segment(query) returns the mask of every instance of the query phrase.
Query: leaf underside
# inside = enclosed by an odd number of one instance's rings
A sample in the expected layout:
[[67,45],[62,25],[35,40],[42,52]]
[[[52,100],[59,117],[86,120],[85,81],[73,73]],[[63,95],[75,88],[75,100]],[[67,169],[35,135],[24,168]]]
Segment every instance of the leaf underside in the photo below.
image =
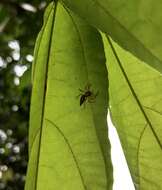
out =
[[[66,8],[59,3],[55,4],[50,4],[47,9],[44,18],[44,24],[38,36],[34,54],[35,56],[33,71],[33,85],[30,118],[29,145],[29,153],[30,157],[29,162],[25,190],[52,190],[56,189],[63,190],[107,190],[112,189],[112,168],[110,158],[110,147],[107,135],[107,121],[106,123],[108,100],[107,85],[107,73],[101,36],[95,29],[89,26],[83,21]],[[79,98],[77,97],[80,93],[79,88],[84,90],[87,84],[91,84],[90,89],[94,93],[99,92],[94,102],[90,103],[87,101],[84,106],[79,106]]]
[[125,0],[85,0],[87,1],[79,0],[62,0],[65,4],[91,24],[96,27],[100,30],[110,35],[114,41],[115,41],[119,44],[124,48],[143,60],[154,68],[161,72],[162,72],[162,39],[161,35],[162,31],[162,23],[161,25],[162,17],[162,5],[161,0],[147,1],[141,1],[133,0],[129,1]]
[[161,162],[162,158],[162,95],[162,75],[158,72],[147,66],[141,63],[141,61],[134,57],[129,53],[125,51],[109,38],[104,37],[106,53],[109,59],[108,65],[109,73],[109,83],[110,103],[111,115],[113,122],[117,129],[122,145],[128,164],[136,189],[141,190],[153,190],[162,189],[162,166]]

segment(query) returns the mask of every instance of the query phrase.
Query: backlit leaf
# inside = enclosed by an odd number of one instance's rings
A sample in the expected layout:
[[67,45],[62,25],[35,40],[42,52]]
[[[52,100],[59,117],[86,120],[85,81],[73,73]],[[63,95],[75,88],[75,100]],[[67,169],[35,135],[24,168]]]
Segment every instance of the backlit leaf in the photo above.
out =
[[118,43],[124,48],[130,51],[137,56],[162,73],[162,39],[161,35],[162,31],[162,4],[161,0],[151,0],[147,1],[127,0],[62,0],[65,4],[78,14],[88,21],[91,24],[95,26],[99,29],[108,34]]
[[113,122],[117,129],[128,164],[136,189],[141,190],[158,190],[162,189],[162,131],[161,127],[162,119],[162,75],[158,72],[150,67],[141,63],[141,61],[134,57],[129,53],[125,51],[115,43],[108,38],[104,38],[105,43],[106,53],[109,59],[108,65],[109,75],[109,85],[111,115]]
[[[112,170],[109,152],[110,152],[110,147],[107,135],[107,123],[106,119],[107,115],[108,100],[107,87],[108,89],[107,78],[107,73],[101,36],[97,31],[60,4],[59,2],[56,5],[50,4],[46,11],[43,28],[39,34],[35,50],[35,56],[33,72],[33,85],[31,106],[30,119],[29,144],[29,153],[30,157],[29,161],[27,178],[25,190],[91,190],[108,190],[112,188]],[[91,103],[87,101],[81,106],[79,105],[80,101],[79,94],[85,92],[80,92],[79,89],[83,90],[90,83],[90,91],[95,94],[98,93]]]

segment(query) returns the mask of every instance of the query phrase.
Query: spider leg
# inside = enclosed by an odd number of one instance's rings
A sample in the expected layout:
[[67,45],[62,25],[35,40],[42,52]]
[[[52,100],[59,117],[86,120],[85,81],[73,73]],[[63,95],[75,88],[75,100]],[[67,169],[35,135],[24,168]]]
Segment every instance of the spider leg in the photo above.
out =
[[88,99],[89,104],[90,103],[94,103],[95,101],[95,99]]
[[99,92],[98,90],[94,95],[93,91],[92,94],[89,98],[88,96],[88,102],[93,103],[94,103]]
[[99,92],[98,90],[94,95],[95,98],[98,96]]
[[91,100],[95,100],[98,94],[98,92],[94,94],[93,92],[92,95],[88,98]]
[[81,93],[77,95],[76,98],[79,98],[77,97],[84,95]]
[[81,89],[78,90],[83,93],[85,92],[85,91]]
[[95,102],[96,98],[97,97],[93,95],[88,98],[89,102]]
[[90,90],[91,84],[89,83],[88,82],[86,86],[85,87],[86,92],[88,90]]

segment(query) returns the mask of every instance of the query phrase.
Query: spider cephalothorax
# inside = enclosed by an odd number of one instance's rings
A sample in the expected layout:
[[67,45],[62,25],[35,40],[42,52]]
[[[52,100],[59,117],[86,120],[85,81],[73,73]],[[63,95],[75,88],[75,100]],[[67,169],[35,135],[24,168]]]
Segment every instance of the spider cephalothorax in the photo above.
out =
[[85,103],[88,102],[93,103],[95,100],[98,94],[98,90],[95,94],[90,88],[91,86],[92,85],[88,84],[86,85],[84,90],[80,89],[78,90],[82,93],[79,94],[80,98],[80,106]]

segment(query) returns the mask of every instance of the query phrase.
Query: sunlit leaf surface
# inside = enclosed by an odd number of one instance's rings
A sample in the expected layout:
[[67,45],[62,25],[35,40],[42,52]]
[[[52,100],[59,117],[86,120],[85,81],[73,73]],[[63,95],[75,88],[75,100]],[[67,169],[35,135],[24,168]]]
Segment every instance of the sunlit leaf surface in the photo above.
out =
[[[35,51],[35,56],[33,72],[33,84],[30,119],[29,146],[29,153],[30,157],[26,185],[26,190],[91,190],[108,190],[112,188],[112,170],[109,152],[110,150],[109,143],[107,137],[107,123],[106,119],[107,115],[108,98],[107,91],[108,86],[107,81],[107,72],[105,64],[105,60],[102,42],[100,34],[94,29],[90,27],[71,12],[60,4],[55,5],[51,4],[47,9],[45,15],[44,24],[37,40]],[[89,102],[87,101],[80,107],[80,93],[84,94],[85,86],[91,85],[89,90],[93,95],[97,94],[95,98]]]
[[136,189],[141,190],[158,190],[162,189],[162,118],[162,75],[158,72],[147,66],[127,52],[122,49],[108,38],[104,38],[107,57],[108,57],[109,82],[110,104],[111,114],[113,122],[117,129],[126,157]]
[[127,1],[129,0],[62,0],[65,4],[78,14],[87,20],[91,24],[95,26],[104,32],[107,33],[117,42],[123,47],[131,52],[155,68],[162,73],[162,39],[161,35],[162,31],[162,5],[161,0],[148,1],[142,0],[139,1],[135,0]]

